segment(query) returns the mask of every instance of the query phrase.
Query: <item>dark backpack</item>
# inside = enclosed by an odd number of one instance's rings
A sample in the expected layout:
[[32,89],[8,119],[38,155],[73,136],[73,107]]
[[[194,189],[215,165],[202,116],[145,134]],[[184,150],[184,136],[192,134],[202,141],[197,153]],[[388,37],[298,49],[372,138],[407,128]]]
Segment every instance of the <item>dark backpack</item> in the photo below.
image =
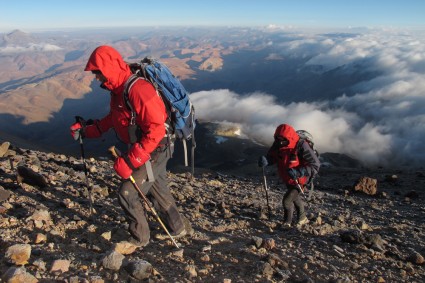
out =
[[[305,142],[303,141],[307,142],[318,158],[319,158],[320,154],[319,153],[316,149],[314,143],[313,137],[308,131],[304,130],[297,130],[296,132],[300,138],[296,146],[299,155],[302,151],[302,144]],[[311,176],[306,185],[304,185],[308,188],[309,192],[308,200],[310,200],[314,189],[314,179],[317,175],[315,176]]]
[[132,118],[130,124],[135,124],[135,113],[131,104],[128,98],[128,94],[130,89],[137,79],[144,79],[152,84],[160,95],[166,107],[169,119],[169,128],[167,132],[174,135],[183,142],[185,158],[185,165],[188,166],[187,155],[186,140],[192,140],[192,150],[191,154],[192,160],[192,177],[194,172],[194,150],[196,146],[194,134],[195,124],[195,112],[194,107],[189,98],[189,94],[179,80],[171,72],[166,65],[157,60],[146,57],[138,63],[128,63],[133,75],[128,81],[124,93],[124,98],[127,106],[131,111]]
[[296,146],[298,151],[302,148],[302,145],[303,141],[306,141],[309,145],[316,155],[318,157],[320,156],[319,152],[316,149],[314,144],[313,137],[308,131],[304,130],[297,130],[296,132],[300,138]]

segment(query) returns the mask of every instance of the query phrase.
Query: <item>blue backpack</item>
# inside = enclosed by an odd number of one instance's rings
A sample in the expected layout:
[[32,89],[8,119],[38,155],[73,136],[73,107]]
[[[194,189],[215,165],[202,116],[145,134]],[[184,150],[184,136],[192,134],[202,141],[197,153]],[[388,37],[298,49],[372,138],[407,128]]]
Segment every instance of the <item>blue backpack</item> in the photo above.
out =
[[194,107],[189,98],[189,94],[179,80],[174,76],[166,65],[157,60],[146,57],[138,63],[130,63],[129,66],[133,74],[128,81],[124,93],[124,98],[128,108],[131,110],[131,117],[130,125],[135,124],[135,117],[136,115],[128,98],[128,94],[134,82],[138,79],[144,79],[152,84],[160,95],[167,109],[169,120],[169,126],[168,133],[174,134],[177,138],[183,141],[185,156],[185,165],[188,166],[187,157],[186,140],[192,140],[192,176],[194,165],[194,150],[196,146],[194,134],[195,124],[195,112]]

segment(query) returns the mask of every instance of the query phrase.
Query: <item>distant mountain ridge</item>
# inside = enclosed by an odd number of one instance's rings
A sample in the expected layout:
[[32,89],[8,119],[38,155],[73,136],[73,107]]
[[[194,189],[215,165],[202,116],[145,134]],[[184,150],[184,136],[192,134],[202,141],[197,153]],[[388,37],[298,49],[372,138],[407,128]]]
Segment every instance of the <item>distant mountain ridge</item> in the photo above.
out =
[[19,45],[26,45],[30,43],[37,43],[38,40],[33,36],[29,33],[27,33],[17,29],[9,33],[2,36],[0,42],[0,46],[5,46],[10,44]]

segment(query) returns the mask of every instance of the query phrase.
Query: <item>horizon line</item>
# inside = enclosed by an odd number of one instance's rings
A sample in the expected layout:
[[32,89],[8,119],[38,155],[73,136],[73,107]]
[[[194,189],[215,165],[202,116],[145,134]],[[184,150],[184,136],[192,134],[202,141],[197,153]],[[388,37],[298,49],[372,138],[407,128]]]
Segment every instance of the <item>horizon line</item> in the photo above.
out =
[[25,32],[48,32],[71,31],[105,30],[108,29],[135,29],[139,28],[160,29],[198,28],[215,28],[213,29],[222,28],[246,28],[278,30],[290,30],[294,31],[301,30],[367,30],[371,31],[376,30],[402,30],[421,31],[425,31],[425,26],[417,25],[419,26],[383,26],[385,25],[370,26],[366,25],[362,26],[331,26],[291,25],[280,25],[271,23],[266,25],[245,25],[241,24],[237,25],[221,24],[213,25],[199,24],[187,25],[183,24],[179,25],[144,25],[102,26],[68,27],[36,28],[14,27],[6,28],[8,27],[0,27],[0,33],[8,34],[18,30]]

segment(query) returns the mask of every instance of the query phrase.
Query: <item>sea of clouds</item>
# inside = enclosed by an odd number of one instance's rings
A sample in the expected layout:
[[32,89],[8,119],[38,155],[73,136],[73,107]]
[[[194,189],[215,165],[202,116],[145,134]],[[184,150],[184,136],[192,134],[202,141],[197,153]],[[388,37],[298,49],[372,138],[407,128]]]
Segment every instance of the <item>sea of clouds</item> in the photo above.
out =
[[319,152],[335,152],[347,154],[371,166],[421,166],[425,164],[425,40],[422,34],[396,31],[379,30],[349,35],[325,34],[291,34],[292,39],[280,44],[283,58],[292,55],[312,57],[307,64],[322,65],[328,70],[341,66],[347,66],[357,61],[367,62],[372,70],[378,70],[381,75],[356,87],[357,93],[349,96],[343,93],[334,100],[321,102],[277,104],[273,96],[266,93],[238,94],[225,89],[210,90],[192,93],[191,97],[199,119],[211,121],[232,123],[238,125],[244,135],[266,145],[272,144],[274,130],[281,123],[292,124],[294,128],[308,130],[314,137]]

